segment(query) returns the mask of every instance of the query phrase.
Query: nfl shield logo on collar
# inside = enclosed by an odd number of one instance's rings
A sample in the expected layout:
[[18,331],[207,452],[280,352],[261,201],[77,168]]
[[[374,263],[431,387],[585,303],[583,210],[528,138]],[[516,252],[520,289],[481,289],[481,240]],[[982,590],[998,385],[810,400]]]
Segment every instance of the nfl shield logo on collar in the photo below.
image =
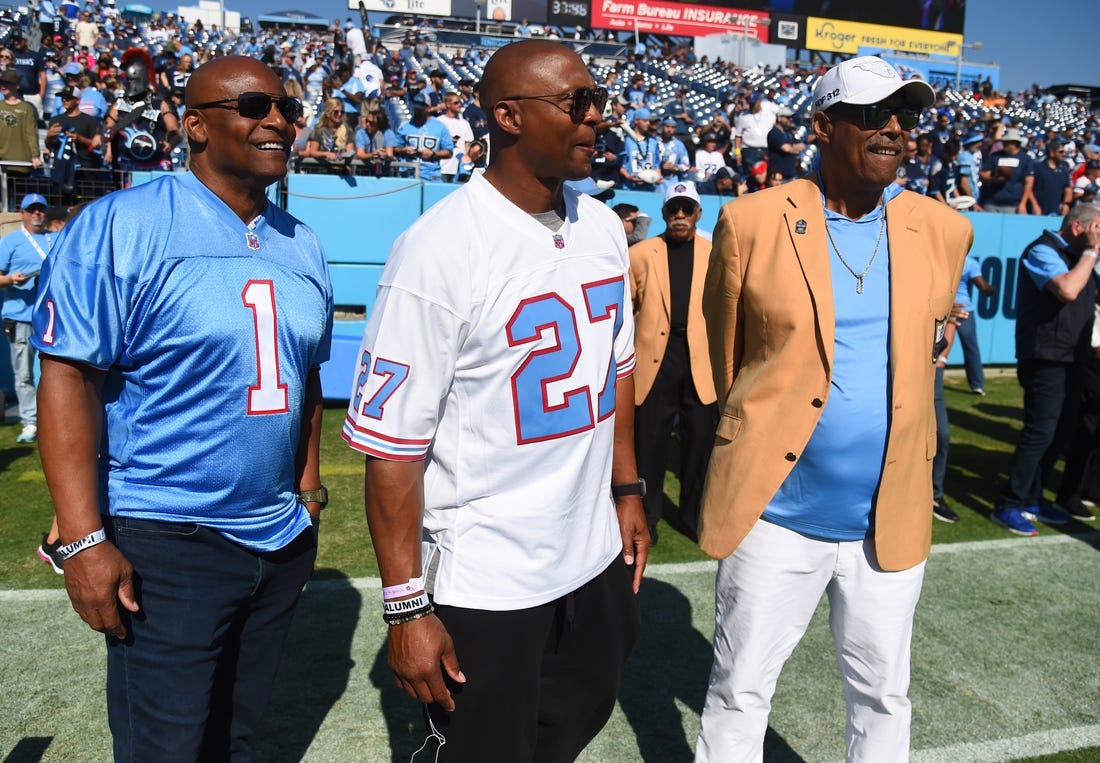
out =
[[565,243],[563,237],[559,234],[555,234],[553,238],[555,247],[560,250],[565,248]]

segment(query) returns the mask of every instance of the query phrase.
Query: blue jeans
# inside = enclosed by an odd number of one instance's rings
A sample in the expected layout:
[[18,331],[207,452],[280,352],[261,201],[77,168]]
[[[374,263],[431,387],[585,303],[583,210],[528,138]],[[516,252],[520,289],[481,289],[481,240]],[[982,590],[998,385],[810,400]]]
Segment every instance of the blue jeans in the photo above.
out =
[[28,342],[32,329],[31,323],[16,321],[15,326],[15,341],[11,343],[11,359],[13,371],[15,391],[18,399],[20,418],[23,426],[37,425],[36,390],[34,376],[34,364],[37,350]]
[[957,335],[963,355],[966,374],[969,387],[972,391],[985,388],[985,378],[977,336],[975,321],[972,313],[970,317],[957,323]]
[[1063,363],[1035,360],[1018,361],[1017,377],[1023,389],[1023,425],[1011,464],[1008,483],[1001,497],[999,508],[1029,508],[1038,505],[1050,474],[1075,428],[1083,381],[1084,369],[1081,364]]
[[950,430],[944,390],[944,368],[937,366],[935,376],[934,400],[937,428],[937,449],[932,466],[933,499],[937,500],[943,497],[950,438]]
[[250,739],[268,702],[287,631],[302,589],[312,573],[316,552],[316,534],[308,529],[278,552],[258,553],[239,546],[213,530],[193,524],[177,524],[121,517],[104,517],[109,536],[134,567],[136,593],[141,610],[133,615],[123,612],[128,634],[126,641],[107,638],[107,703],[116,761],[243,761],[251,759]]

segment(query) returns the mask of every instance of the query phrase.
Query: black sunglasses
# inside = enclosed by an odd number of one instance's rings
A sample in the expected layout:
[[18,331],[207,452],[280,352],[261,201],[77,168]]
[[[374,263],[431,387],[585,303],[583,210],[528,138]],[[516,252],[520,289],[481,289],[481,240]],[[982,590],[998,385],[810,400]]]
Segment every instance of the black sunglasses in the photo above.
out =
[[285,120],[289,123],[293,123],[302,117],[304,112],[302,103],[299,99],[285,95],[274,96],[264,92],[245,92],[236,97],[218,100],[194,105],[192,109],[202,109],[214,107],[235,110],[244,118],[258,120],[266,118],[270,112],[273,102]]
[[561,101],[566,100],[571,100],[570,107],[563,112],[569,114],[572,121],[579,124],[584,121],[590,107],[594,106],[601,115],[609,97],[607,88],[597,86],[593,88],[585,87],[578,88],[570,92],[546,95],[524,96],[511,96],[500,100],[541,100],[560,107]]
[[922,110],[909,107],[892,106],[880,104],[861,105],[841,104],[828,111],[859,117],[857,118],[863,129],[870,130],[880,130],[888,124],[892,116],[896,116],[900,127],[904,130],[912,130],[918,125]]
[[687,216],[691,216],[698,209],[698,205],[692,199],[684,197],[678,197],[670,200],[664,204],[663,209],[664,216],[669,217],[682,213]]

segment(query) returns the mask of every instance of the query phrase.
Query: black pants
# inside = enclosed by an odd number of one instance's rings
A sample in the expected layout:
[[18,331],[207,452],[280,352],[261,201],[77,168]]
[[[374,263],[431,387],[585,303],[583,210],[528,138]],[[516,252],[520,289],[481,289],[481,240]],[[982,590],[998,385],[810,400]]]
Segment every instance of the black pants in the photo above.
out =
[[1068,447],[1061,486],[1058,492],[1058,502],[1064,505],[1073,498],[1094,500],[1100,499],[1100,358],[1092,358],[1088,361],[1079,417],[1076,428]]
[[1053,467],[1063,453],[1077,423],[1084,369],[1080,364],[1030,360],[1017,363],[1017,377],[1023,389],[1023,425],[1011,464],[1008,483],[1001,496],[1000,508],[1014,508],[1029,509],[1039,504]]
[[448,681],[456,706],[452,714],[435,705],[426,706],[428,718],[445,741],[438,750],[439,763],[564,763],[574,760],[605,724],[615,704],[622,668],[641,628],[638,601],[631,588],[632,567],[627,567],[619,556],[602,573],[572,593],[544,605],[515,611],[488,611],[437,605],[436,612],[454,641],[457,658],[467,681],[463,686]]
[[671,433],[677,429],[680,445],[680,514],[682,530],[697,536],[699,507],[707,467],[713,445],[718,414],[717,403],[703,404],[699,399],[691,375],[688,345],[685,336],[673,334],[670,338],[653,387],[635,413],[635,450],[639,474],[647,482],[647,493],[643,500],[648,523],[652,531],[662,514],[664,492],[663,488]]

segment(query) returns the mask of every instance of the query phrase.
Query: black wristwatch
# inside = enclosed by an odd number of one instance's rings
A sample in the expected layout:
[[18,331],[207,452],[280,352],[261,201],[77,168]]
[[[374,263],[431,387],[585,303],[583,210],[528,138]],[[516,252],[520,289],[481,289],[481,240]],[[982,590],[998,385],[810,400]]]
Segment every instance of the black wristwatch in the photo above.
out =
[[316,489],[303,491],[297,494],[298,501],[302,503],[315,502],[320,504],[320,509],[324,509],[328,504],[329,498],[327,489],[324,485]]
[[634,495],[645,497],[646,491],[646,483],[644,479],[640,478],[635,482],[623,483],[611,485],[611,491],[613,498],[619,498]]

